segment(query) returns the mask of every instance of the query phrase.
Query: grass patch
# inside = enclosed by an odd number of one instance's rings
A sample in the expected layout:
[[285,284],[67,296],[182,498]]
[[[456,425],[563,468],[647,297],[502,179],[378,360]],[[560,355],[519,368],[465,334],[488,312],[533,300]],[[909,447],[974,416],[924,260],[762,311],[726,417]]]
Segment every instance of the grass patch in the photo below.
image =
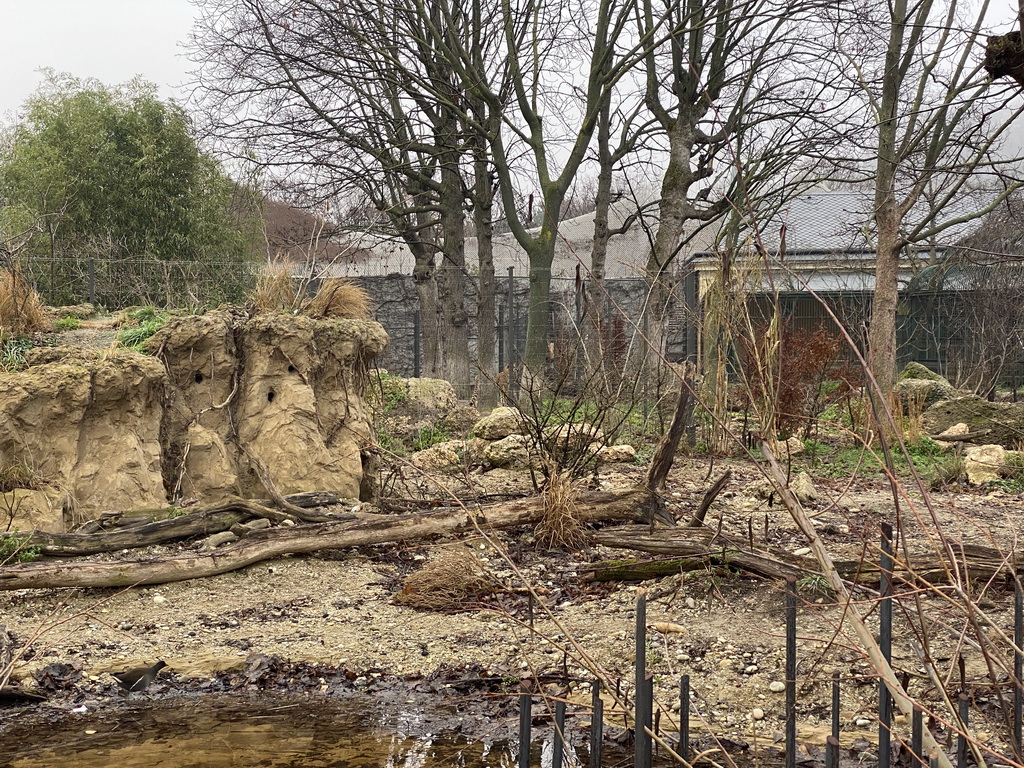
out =
[[444,429],[434,426],[427,426],[419,430],[412,440],[411,447],[414,452],[424,450],[434,445],[451,440],[451,435]]
[[170,316],[167,312],[151,307],[141,307],[127,311],[123,314],[122,327],[117,336],[118,345],[139,352],[144,352],[143,344],[152,336],[164,326]]
[[76,330],[82,327],[82,322],[79,318],[70,316],[57,319],[53,323],[53,329],[57,332],[66,332]]
[[25,362],[25,353],[38,345],[31,337],[21,336],[3,337],[0,333],[0,370],[7,372],[15,372],[23,369]]

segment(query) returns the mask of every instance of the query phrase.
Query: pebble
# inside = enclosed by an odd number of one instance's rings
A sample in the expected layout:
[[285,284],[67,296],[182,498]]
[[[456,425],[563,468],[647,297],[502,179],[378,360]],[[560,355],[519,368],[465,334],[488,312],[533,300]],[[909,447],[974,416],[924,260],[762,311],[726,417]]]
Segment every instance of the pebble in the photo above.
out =
[[686,597],[685,602],[686,608],[691,609],[691,610],[696,608],[696,600],[692,597]]
[[751,713],[752,718],[756,721],[763,720],[765,716],[764,710],[758,707],[753,709]]
[[854,723],[855,726],[862,728],[871,725],[871,720],[864,718],[857,718]]
[[769,689],[771,692],[778,693],[785,691],[786,686],[784,682],[776,680],[777,681],[772,681],[769,685]]
[[157,595],[153,597],[153,603],[160,605],[164,604],[168,602],[166,598],[161,595]]
[[755,664],[751,664],[744,669],[744,674],[751,675],[755,674],[759,671],[759,667]]
[[792,555],[799,556],[805,556],[811,553],[811,547],[802,547],[793,551]]

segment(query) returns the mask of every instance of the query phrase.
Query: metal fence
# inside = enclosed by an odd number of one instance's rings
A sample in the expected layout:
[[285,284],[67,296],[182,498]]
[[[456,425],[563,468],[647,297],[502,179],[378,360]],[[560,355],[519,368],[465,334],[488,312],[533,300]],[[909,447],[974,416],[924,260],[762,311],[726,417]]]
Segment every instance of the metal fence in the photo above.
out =
[[[258,262],[216,261],[192,262],[149,259],[35,258],[22,265],[47,303],[61,305],[89,302],[112,310],[137,305],[194,309],[243,300],[255,283],[263,264]],[[965,327],[972,294],[961,291],[921,291],[903,296],[898,321],[898,355],[901,365],[914,359],[960,383],[970,382],[971,365],[999,365],[993,376],[1016,391],[1024,381],[1024,328],[999,337],[1014,337],[995,363],[983,359],[978,338],[985,339],[975,326]],[[593,290],[585,280],[553,278],[551,292],[549,350],[554,358],[573,356],[583,341],[585,324],[600,316],[602,338],[608,340],[607,354],[617,354],[648,331],[651,308],[649,282],[641,278],[605,279],[603,292],[591,298],[602,306],[587,311],[585,293]],[[403,377],[424,374],[424,354],[418,296],[412,276],[392,273],[354,277],[369,293],[375,305],[375,317],[389,333],[391,341],[378,364]],[[802,292],[778,296],[781,313],[793,329],[812,331],[821,327],[840,333],[831,311],[862,350],[871,306],[871,293],[846,292],[813,296]],[[529,278],[510,270],[496,279],[496,320],[498,332],[494,356],[499,371],[517,362],[524,348],[530,297]],[[696,278],[692,274],[672,287],[664,352],[669,361],[697,360],[701,317],[687,307],[697,307]],[[475,360],[478,336],[476,277],[468,276],[462,305],[469,320],[470,357]],[[752,313],[766,315],[772,311],[773,296],[753,296]],[[468,382],[451,382],[472,387],[481,374],[473,369]]]

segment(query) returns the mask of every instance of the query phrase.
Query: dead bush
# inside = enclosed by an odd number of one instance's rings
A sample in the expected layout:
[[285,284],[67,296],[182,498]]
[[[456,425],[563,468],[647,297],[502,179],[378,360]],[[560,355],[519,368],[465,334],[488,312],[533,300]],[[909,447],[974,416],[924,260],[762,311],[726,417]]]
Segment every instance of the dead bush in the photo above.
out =
[[268,263],[257,279],[255,286],[247,298],[247,306],[256,312],[266,312],[291,311],[299,307],[299,299],[296,285],[291,275],[287,265],[272,263]]
[[329,279],[322,282],[316,294],[304,309],[303,313],[316,318],[331,317],[357,319],[370,319],[372,315],[372,304],[368,293],[361,287],[350,280],[338,279]]
[[394,598],[396,603],[421,610],[442,611],[454,611],[466,608],[466,603],[495,590],[495,582],[488,574],[482,562],[469,550],[460,545],[443,551],[419,570],[407,577],[402,589]]
[[39,295],[32,286],[20,273],[16,267],[0,269],[0,330],[10,336],[20,336],[47,329],[49,325],[45,308]]
[[542,495],[544,506],[543,516],[536,530],[536,537],[539,544],[553,548],[568,548],[575,549],[587,542],[586,530],[580,519],[577,505],[580,489],[580,480],[573,478],[570,472],[552,472],[548,476]]

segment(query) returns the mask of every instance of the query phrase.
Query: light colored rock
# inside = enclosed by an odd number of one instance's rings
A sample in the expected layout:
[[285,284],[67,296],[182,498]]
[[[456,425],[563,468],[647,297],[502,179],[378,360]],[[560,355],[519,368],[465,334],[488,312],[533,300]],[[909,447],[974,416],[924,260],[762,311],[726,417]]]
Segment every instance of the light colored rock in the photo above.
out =
[[1024,402],[1015,403],[1005,402],[991,402],[974,395],[967,395],[938,402],[927,409],[922,416],[923,429],[929,434],[942,434],[948,429],[960,423],[966,424],[971,432],[989,430],[984,439],[990,443],[997,444],[1009,449],[1015,448],[1024,432]]
[[790,436],[780,447],[784,452],[790,456],[796,456],[805,452],[804,442],[799,438],[795,436]]
[[598,463],[632,463],[636,460],[637,453],[636,449],[632,445],[624,444],[616,444],[618,445],[606,446],[599,449],[596,456]]
[[189,498],[202,498],[209,501],[216,501],[241,494],[238,467],[239,458],[237,449],[228,446],[216,431],[198,424],[190,424],[186,434],[188,450],[183,463],[181,481],[182,494]]
[[816,500],[819,495],[809,475],[805,472],[800,472],[790,481],[790,489],[796,497],[801,503],[805,503]]
[[[965,422],[960,422],[946,429],[942,434],[945,437],[952,437],[958,435],[964,435],[970,432],[969,426]],[[949,450],[957,444],[955,441],[949,441],[935,440],[936,444],[940,446],[943,450]]]
[[957,391],[948,380],[919,363],[912,362],[908,364],[900,374],[893,392],[900,397],[903,408],[908,412],[920,409],[955,396]]
[[494,441],[487,446],[484,452],[485,459],[495,467],[515,469],[523,469],[529,466],[531,458],[531,440],[525,436],[518,434],[511,434],[502,439]]
[[586,448],[595,443],[600,443],[605,438],[602,430],[588,423],[578,422],[580,423],[568,423],[549,428],[545,432],[545,437],[549,445],[560,450],[569,450]]
[[412,410],[421,411],[428,411],[439,414],[447,414],[453,411],[459,404],[453,386],[447,381],[442,379],[424,378],[410,378],[406,379],[408,407]]
[[498,407],[475,423],[472,430],[475,436],[488,440],[500,440],[512,435],[524,435],[524,415],[517,409],[509,407]]
[[439,444],[413,454],[410,458],[410,463],[419,469],[426,471],[436,471],[450,468],[460,465],[462,461],[458,453],[446,446]]
[[759,707],[755,707],[751,712],[751,716],[753,720],[758,721],[765,719],[765,713],[763,709]]
[[66,494],[54,488],[43,487],[38,489],[15,488],[6,493],[0,494],[0,528],[11,532],[36,530],[57,533],[65,533],[65,507],[69,500]]
[[1000,479],[1003,468],[1006,464],[1006,450],[1000,445],[991,444],[991,445],[972,446],[965,449],[964,460],[964,467],[970,483],[978,485]]
[[780,693],[784,691],[786,687],[784,682],[776,680],[769,683],[769,690],[774,693]]
[[201,544],[201,549],[213,549],[224,544],[237,541],[239,537],[231,531],[222,531],[206,538]]
[[25,463],[43,483],[66,489],[74,502],[74,524],[106,511],[162,506],[166,501],[161,470],[160,430],[166,378],[163,367],[157,360],[127,350],[102,351],[58,347],[29,350],[24,371],[0,376],[0,468]]

